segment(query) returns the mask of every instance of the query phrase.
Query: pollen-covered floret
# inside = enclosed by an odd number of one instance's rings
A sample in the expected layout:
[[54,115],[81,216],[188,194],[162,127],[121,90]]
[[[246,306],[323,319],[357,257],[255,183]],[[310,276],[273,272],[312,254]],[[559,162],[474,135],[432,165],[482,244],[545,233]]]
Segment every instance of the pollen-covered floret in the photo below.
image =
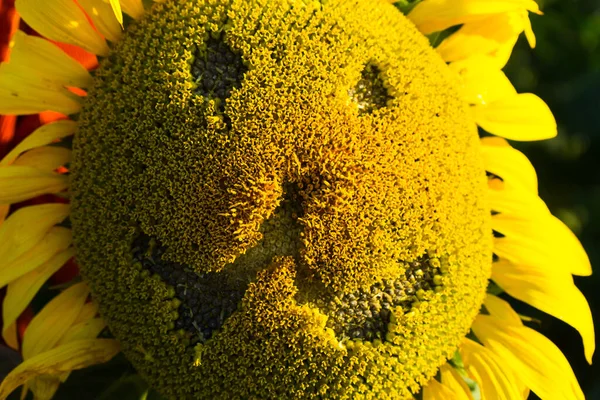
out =
[[144,18],[127,27],[122,39],[98,68],[78,122],[72,169],[72,220],[78,260],[113,334],[119,339],[127,356],[154,387],[170,398],[410,398],[455,351],[477,313],[484,296],[491,265],[491,234],[484,197],[486,179],[479,156],[476,128],[446,66],[415,27],[386,2],[370,0],[183,0],[155,3]]

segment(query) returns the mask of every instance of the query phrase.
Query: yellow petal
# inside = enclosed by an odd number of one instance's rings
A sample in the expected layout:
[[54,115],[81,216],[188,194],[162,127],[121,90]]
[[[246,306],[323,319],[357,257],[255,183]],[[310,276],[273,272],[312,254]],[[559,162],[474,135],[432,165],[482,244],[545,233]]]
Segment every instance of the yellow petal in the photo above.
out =
[[18,12],[27,24],[43,36],[49,39],[75,45],[95,54],[105,56],[109,53],[109,49],[104,39],[99,36],[89,23],[85,14],[72,0],[15,0],[15,6]]
[[7,345],[13,349],[18,350],[19,348],[19,343],[17,335],[17,325],[15,321],[9,325],[3,324],[2,331],[2,336]]
[[585,399],[575,376],[567,360],[558,348],[548,339],[541,334],[527,327],[508,324],[491,316],[479,315],[472,326],[472,330],[485,347],[492,351],[501,362],[504,369],[509,369],[541,398],[570,400],[572,399]]
[[0,168],[0,203],[16,203],[36,197],[43,194],[53,194],[61,192],[68,187],[68,177],[57,173],[44,171],[28,166],[12,166]]
[[531,0],[423,0],[415,6],[408,16],[423,34],[428,34],[443,30],[452,26],[472,22],[493,14],[497,14],[518,11],[527,10],[538,13],[539,8],[535,1]]
[[450,389],[455,395],[454,400],[472,400],[472,398],[470,390],[462,378],[458,375],[454,369],[447,364],[445,364],[440,368],[441,382],[442,384]]
[[1,269],[3,264],[13,260],[32,248],[39,243],[53,226],[63,221],[69,214],[70,210],[69,205],[54,203],[24,207],[13,213],[0,228],[0,260],[2,260]]
[[455,393],[450,388],[446,386],[434,379],[431,379],[423,389],[423,400],[440,400],[455,399]]
[[46,111],[54,111],[68,115],[77,113],[81,108],[81,101],[79,97],[54,82],[41,79],[39,76],[23,74],[19,66],[12,63],[4,63],[0,65],[0,114],[13,115],[19,115],[34,114]]
[[32,319],[25,332],[23,339],[22,354],[24,359],[28,359],[53,348],[70,328],[80,312],[89,294],[89,288],[83,281],[68,288],[53,299]]
[[0,227],[3,224],[9,211],[10,207],[10,205],[8,204],[0,204]]
[[520,326],[522,322],[519,316],[506,301],[501,299],[496,296],[488,294],[484,300],[484,304],[489,314],[500,320],[513,324]]
[[497,68],[501,69],[505,67],[509,60],[513,50],[517,42],[518,38],[519,37],[515,36],[512,41],[508,41],[500,44],[498,48],[494,51],[487,55],[493,60],[493,61]]
[[591,310],[584,296],[575,285],[571,277],[567,274],[561,273],[550,268],[532,268],[525,265],[517,265],[503,259],[493,264],[492,279],[505,291],[511,296],[561,320],[575,328],[580,334],[583,341],[586,358],[590,364],[595,348],[595,334]]
[[49,375],[41,375],[34,378],[28,382],[28,388],[33,392],[34,396],[34,400],[50,400],[54,395],[58,389],[60,385],[61,381],[59,378]]
[[38,291],[44,283],[68,261],[75,253],[73,248],[68,249],[58,253],[41,266],[32,271],[9,283],[7,288],[6,295],[3,301],[3,325],[2,334],[5,340],[11,347],[16,348],[18,344],[12,334],[11,327],[20,315],[31,302]]
[[19,166],[27,166],[46,171],[53,171],[60,167],[65,165],[71,161],[71,150],[63,147],[49,146],[43,146],[28,151],[17,158],[12,165]]
[[532,217],[541,218],[550,214],[550,212],[545,204],[540,197],[530,191],[523,190],[517,187],[512,187],[504,185],[501,189],[497,189],[493,188],[499,180],[494,178],[488,182],[490,189],[487,193],[488,204],[493,211],[521,217]]
[[41,126],[25,138],[0,161],[0,166],[8,165],[12,163],[19,155],[28,150],[50,144],[61,138],[68,136],[73,135],[77,127],[77,123],[70,120],[62,120]]
[[[464,60],[477,55],[489,55],[496,51],[502,46],[508,43],[514,45],[516,39],[524,30],[526,26],[522,12],[514,12],[508,13],[496,14],[471,22],[465,24],[456,32],[447,37],[436,49],[445,61],[450,62]],[[525,11],[525,17],[528,21],[527,13]],[[503,66],[495,66],[498,68]]]
[[455,62],[449,65],[450,69],[454,71],[459,75],[463,90],[463,94],[465,101],[471,104],[489,104],[503,98],[511,97],[516,94],[516,91],[504,73],[498,68],[494,64],[491,58],[486,56],[474,56],[465,60]]
[[483,400],[515,400],[521,398],[522,394],[518,383],[512,374],[506,373],[501,361],[497,359],[494,353],[477,343],[469,339],[465,339],[461,346],[461,353],[466,369],[475,381],[479,384]]
[[536,38],[532,28],[530,20],[528,14],[525,14],[524,19],[524,30],[526,37],[527,40],[531,48],[535,48],[536,46]]
[[537,216],[532,214],[530,218],[506,214],[497,214],[492,219],[492,228],[496,231],[502,233],[505,237],[495,239],[494,252],[499,256],[515,263],[531,266],[542,266],[546,268],[568,271],[573,275],[591,276],[591,266],[588,256],[577,238],[562,221],[550,214]]
[[521,141],[529,141],[549,139],[557,136],[557,129],[556,122],[552,113],[544,101],[535,95],[527,93],[506,97],[485,105],[477,105],[472,107],[475,121],[478,125],[489,133],[509,139]]
[[[24,384],[21,391],[20,400],[26,400],[26,398],[29,392],[28,384]],[[2,400],[4,400],[4,398],[0,398]]]
[[46,374],[51,375],[56,375],[71,371],[106,362],[116,355],[120,349],[117,341],[109,339],[93,339],[91,340],[82,340],[69,343],[38,355],[30,359],[26,360],[9,373],[0,385],[0,399],[5,399],[14,389],[35,377]]
[[106,324],[102,318],[94,318],[89,320],[72,326],[63,336],[56,345],[58,346],[79,340],[96,338],[100,333],[106,326]]
[[[115,42],[119,40],[122,32],[122,16],[120,6],[118,0],[78,0],[78,2],[92,20],[98,31],[110,41]],[[117,14],[120,19],[120,21],[117,19]]]
[[15,258],[7,262],[0,263],[0,287],[4,286],[10,282],[41,266],[50,260],[53,256],[69,247],[72,241],[72,235],[69,229],[61,227],[53,227],[48,232],[43,239],[29,250]]
[[121,26],[123,23],[123,16],[122,14],[120,0],[100,0],[104,2],[108,1],[110,4],[113,14],[114,17]]
[[96,316],[98,312],[98,306],[96,302],[90,301],[83,306],[79,314],[75,320],[73,325],[86,322],[90,320]]
[[505,185],[514,187],[537,194],[537,176],[534,167],[525,155],[519,151],[513,148],[502,138],[487,137],[481,139],[481,149],[484,160],[484,164],[486,171],[498,176],[504,181]]
[[121,0],[120,3],[124,12],[133,18],[137,19],[141,18],[144,13],[144,9],[143,5],[142,0]]
[[14,45],[11,51],[10,64],[19,69],[23,75],[24,74],[37,76],[45,80],[56,82],[59,86],[80,87],[87,87],[92,83],[92,78],[88,71],[78,62],[69,56],[57,46],[47,40],[37,37],[28,35],[20,31],[16,31],[14,38]]

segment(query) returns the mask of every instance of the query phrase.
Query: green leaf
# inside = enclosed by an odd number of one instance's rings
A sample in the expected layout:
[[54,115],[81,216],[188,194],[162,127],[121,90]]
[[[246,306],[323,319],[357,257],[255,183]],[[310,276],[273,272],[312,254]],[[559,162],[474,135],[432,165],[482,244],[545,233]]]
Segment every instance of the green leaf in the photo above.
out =
[[460,354],[457,350],[453,357],[449,361],[450,365],[456,370],[468,387],[474,400],[481,400],[481,391],[478,383],[469,377],[464,365],[464,363]]
[[394,3],[394,6],[400,10],[404,15],[407,15],[416,5],[422,1],[423,0],[399,0]]

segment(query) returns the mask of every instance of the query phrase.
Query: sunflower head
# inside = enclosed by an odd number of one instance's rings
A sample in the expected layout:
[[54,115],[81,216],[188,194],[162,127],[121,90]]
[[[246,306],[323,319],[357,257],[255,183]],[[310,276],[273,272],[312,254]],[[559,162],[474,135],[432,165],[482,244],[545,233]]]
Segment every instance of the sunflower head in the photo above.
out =
[[[106,361],[121,349],[150,384],[169,398],[272,398],[517,399],[527,397],[531,388],[540,398],[584,398],[566,358],[547,338],[529,327],[498,293],[508,294],[570,324],[581,333],[588,362],[593,355],[595,339],[590,309],[571,276],[591,274],[590,262],[577,239],[538,197],[536,173],[527,158],[501,138],[478,138],[476,125],[492,134],[516,140],[540,140],[556,135],[556,123],[546,104],[534,94],[518,94],[501,70],[521,32],[535,45],[527,11],[540,12],[534,0],[463,1],[458,8],[454,0],[426,0],[396,4],[411,21],[385,2],[369,0],[179,0],[146,2],[129,0],[15,0],[20,16],[46,39],[15,31],[10,63],[0,63],[0,113],[32,114],[52,110],[71,117],[36,129],[0,160],[0,288],[8,286],[3,300],[2,338],[25,359],[0,384],[0,400],[24,383],[36,398],[51,398],[70,371]],[[17,332],[17,319],[46,281],[74,255],[85,280],[63,287],[31,321],[21,339]],[[434,51],[425,35],[442,31],[441,41]],[[26,199],[47,204],[13,207]],[[10,120],[0,116],[1,136]],[[76,45],[59,48],[47,39]]]
[[204,398],[229,396],[271,398],[287,393],[296,398],[335,393],[340,396],[416,392],[454,352],[480,308],[492,265],[489,214],[483,200],[485,181],[476,129],[448,69],[413,25],[387,5],[373,6],[371,1],[334,2],[232,1],[159,2],[131,27],[99,67],[79,118],[72,168],[72,218],[78,260],[105,317],[129,357],[153,384],[172,397],[198,396]]

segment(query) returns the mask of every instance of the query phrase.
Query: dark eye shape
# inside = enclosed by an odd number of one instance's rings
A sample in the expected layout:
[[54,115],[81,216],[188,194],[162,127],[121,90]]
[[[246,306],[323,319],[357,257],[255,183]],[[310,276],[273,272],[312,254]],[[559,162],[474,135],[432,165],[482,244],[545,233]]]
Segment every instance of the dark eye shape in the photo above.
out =
[[230,96],[232,89],[240,86],[244,74],[248,69],[239,53],[230,48],[224,40],[223,33],[218,39],[211,37],[202,45],[198,46],[191,69],[192,75],[197,85],[196,93],[208,99],[219,100],[220,111],[223,111],[225,100]]
[[388,102],[394,98],[389,94],[384,82],[381,69],[373,63],[369,61],[361,72],[361,77],[356,85],[349,90],[348,94],[352,100],[358,107],[359,114],[370,114],[379,109],[387,106]]

